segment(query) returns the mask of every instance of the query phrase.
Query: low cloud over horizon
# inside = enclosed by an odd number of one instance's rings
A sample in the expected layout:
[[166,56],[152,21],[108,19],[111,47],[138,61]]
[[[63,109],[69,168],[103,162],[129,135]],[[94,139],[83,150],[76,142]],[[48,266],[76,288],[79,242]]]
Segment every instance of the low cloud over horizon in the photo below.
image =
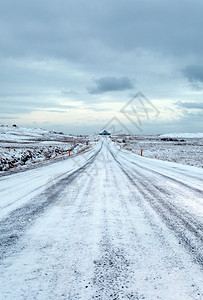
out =
[[[152,1],[142,0],[94,1],[80,0],[38,1],[6,1],[0,0],[0,119],[0,123],[7,124],[17,123],[22,126],[36,126],[68,132],[77,133],[94,133],[101,129],[114,117],[120,120],[126,127],[130,126],[134,134],[139,133],[137,129],[121,111],[124,106],[140,91],[152,105],[147,107],[141,98],[131,109],[135,118],[142,128],[142,133],[154,133],[188,131],[203,131],[203,56],[203,41],[202,36],[203,20],[202,16],[203,2],[199,0],[195,1],[190,0],[168,1],[156,0]],[[155,106],[160,113],[156,118],[153,112]]]
[[120,78],[110,77],[105,77],[95,80],[96,86],[97,87],[89,88],[88,87],[88,92],[91,94],[100,94],[108,92],[117,91],[121,91],[126,90],[133,89],[133,86],[129,78],[125,77]]

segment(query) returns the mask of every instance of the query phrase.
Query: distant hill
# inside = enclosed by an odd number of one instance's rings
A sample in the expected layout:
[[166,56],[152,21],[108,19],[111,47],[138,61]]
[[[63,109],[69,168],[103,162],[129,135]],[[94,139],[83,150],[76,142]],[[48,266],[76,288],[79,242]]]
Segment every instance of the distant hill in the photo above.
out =
[[203,133],[167,133],[169,134],[163,134],[159,136],[161,137],[177,138],[203,138]]

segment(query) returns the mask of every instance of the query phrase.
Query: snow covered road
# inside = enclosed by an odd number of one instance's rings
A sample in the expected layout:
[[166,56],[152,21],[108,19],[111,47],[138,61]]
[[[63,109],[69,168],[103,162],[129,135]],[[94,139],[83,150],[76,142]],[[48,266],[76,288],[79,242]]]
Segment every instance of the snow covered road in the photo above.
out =
[[96,146],[87,152],[63,161],[0,178],[0,299],[185,299],[202,299],[202,271],[203,259],[202,255],[203,235],[202,215],[203,193],[202,184],[203,170],[196,168],[137,156],[127,151],[118,149],[108,138],[103,138]]

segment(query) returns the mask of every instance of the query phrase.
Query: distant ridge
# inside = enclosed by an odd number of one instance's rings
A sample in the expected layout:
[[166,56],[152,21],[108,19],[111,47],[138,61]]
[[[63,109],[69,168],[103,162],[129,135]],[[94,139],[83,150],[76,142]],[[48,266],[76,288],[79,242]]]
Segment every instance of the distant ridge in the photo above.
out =
[[181,138],[203,138],[203,133],[199,132],[200,133],[171,133],[159,135],[162,137],[169,137],[174,138],[172,137]]

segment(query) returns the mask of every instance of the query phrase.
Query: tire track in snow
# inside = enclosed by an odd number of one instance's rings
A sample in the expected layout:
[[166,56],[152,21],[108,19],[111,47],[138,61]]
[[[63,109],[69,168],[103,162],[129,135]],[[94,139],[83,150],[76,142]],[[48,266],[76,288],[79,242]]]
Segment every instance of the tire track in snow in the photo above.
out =
[[53,184],[42,193],[33,198],[30,202],[19,208],[15,210],[5,219],[1,220],[0,225],[0,248],[1,250],[0,255],[0,259],[4,259],[9,255],[8,248],[14,245],[23,234],[27,228],[29,228],[38,217],[47,209],[52,205],[57,202],[60,196],[67,187],[87,168],[92,164],[97,156],[101,150],[101,149],[93,155],[84,165],[80,167],[75,171],[69,174],[65,177],[60,180],[57,184]]
[[119,246],[115,244],[116,240],[120,240],[118,225],[114,225],[117,229],[116,232],[111,232],[112,227],[111,220],[113,214],[114,218],[114,222],[119,224],[119,225],[123,224],[121,217],[121,220],[117,214],[108,207],[109,203],[107,202],[111,200],[112,195],[106,194],[107,189],[109,182],[110,177],[111,179],[110,183],[111,187],[115,188],[119,197],[119,201],[126,210],[128,212],[122,197],[120,199],[120,194],[117,188],[117,182],[115,176],[115,170],[112,170],[111,165],[111,160],[108,159],[108,165],[106,165],[105,174],[106,181],[105,183],[106,189],[104,189],[103,200],[104,198],[102,212],[103,230],[102,237],[100,241],[100,257],[94,261],[94,267],[95,271],[93,281],[93,283],[96,287],[96,291],[92,299],[134,299],[136,293],[129,290],[130,272],[130,267],[131,263],[127,256],[126,249],[121,245]]
[[[144,241],[140,235],[135,213],[132,209],[136,207],[136,211],[144,217],[146,214],[146,209],[137,204],[137,199],[131,198],[135,191],[134,185],[132,183],[109,152],[108,153],[111,157],[108,161],[106,172],[106,179],[105,190],[108,192],[103,195],[104,202],[103,213],[103,235],[100,244],[100,257],[94,261],[95,265],[95,273],[94,282],[97,286],[97,291],[93,299],[145,299],[145,291],[135,287],[140,284],[137,279],[139,271],[143,272],[141,265],[143,256],[147,259],[149,250],[146,246],[146,241]],[[153,285],[157,284],[158,279],[153,271],[150,267],[146,266],[146,273],[153,278]],[[162,241],[163,237],[160,233],[161,229],[157,227],[157,223],[153,223],[153,232],[156,226],[156,236],[162,245],[164,244]],[[173,258],[173,263],[177,266],[182,265]],[[146,219],[149,225],[152,226],[150,222],[149,214]],[[156,287],[151,288],[156,290]]]
[[[163,174],[158,171],[149,168],[149,167],[138,165],[140,164],[136,163],[133,161],[126,158],[126,154],[124,158],[123,154],[122,157],[126,160],[131,164],[135,165],[138,168],[143,172],[143,170],[147,171],[148,172],[152,175],[154,176],[155,174],[161,179],[165,178],[170,181],[173,182],[177,183],[180,187],[181,184],[184,188],[186,188],[191,191],[192,189],[198,196],[202,196],[202,190],[194,187],[192,187],[186,183],[167,175]],[[120,151],[119,154],[121,153]],[[196,179],[195,176],[194,178]],[[184,175],[185,177],[185,174]],[[199,178],[198,179],[199,181]]]
[[107,236],[105,235],[102,240],[101,244],[101,248],[102,257],[99,259],[94,261],[95,269],[95,275],[93,279],[93,283],[97,286],[97,290],[92,299],[120,299],[121,296],[124,299],[132,299],[135,295],[135,293],[126,291],[128,289],[129,277],[129,271],[130,261],[127,260],[125,251],[121,248],[116,248],[112,244]]
[[[144,198],[159,215],[162,219],[168,228],[174,232],[175,236],[179,239],[179,243],[183,244],[186,249],[188,250],[191,255],[193,260],[201,266],[203,266],[203,259],[202,250],[203,236],[202,234],[203,230],[203,226],[199,223],[182,208],[181,209],[169,202],[169,199],[165,200],[166,199],[166,195],[165,191],[161,191],[159,187],[149,180],[144,174],[140,172],[136,169],[134,173],[121,163],[118,158],[115,157],[112,152],[111,152],[115,159],[121,167],[124,172],[129,178],[136,187],[140,193],[144,196]],[[142,168],[139,166],[140,170]]]

